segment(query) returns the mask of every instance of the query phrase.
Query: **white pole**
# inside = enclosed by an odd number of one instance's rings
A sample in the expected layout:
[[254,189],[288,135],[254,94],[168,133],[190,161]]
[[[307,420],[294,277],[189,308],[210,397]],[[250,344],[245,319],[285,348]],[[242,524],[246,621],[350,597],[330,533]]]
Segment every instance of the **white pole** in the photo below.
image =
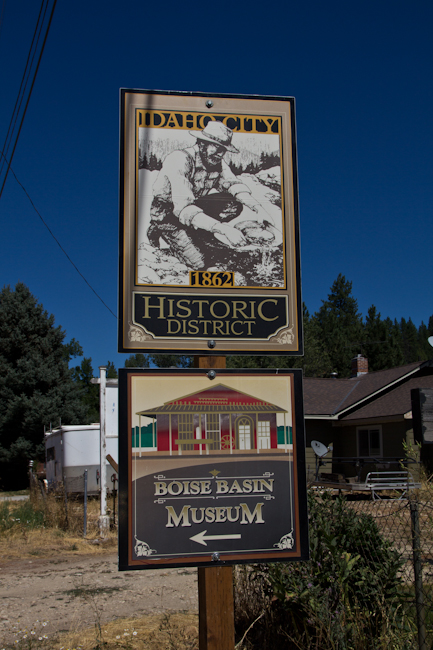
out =
[[106,460],[107,451],[106,450],[106,374],[107,368],[103,366],[99,366],[100,374],[100,487],[101,491],[100,498],[100,511],[99,524],[101,537],[106,537],[109,529],[109,517],[106,513],[107,483]]

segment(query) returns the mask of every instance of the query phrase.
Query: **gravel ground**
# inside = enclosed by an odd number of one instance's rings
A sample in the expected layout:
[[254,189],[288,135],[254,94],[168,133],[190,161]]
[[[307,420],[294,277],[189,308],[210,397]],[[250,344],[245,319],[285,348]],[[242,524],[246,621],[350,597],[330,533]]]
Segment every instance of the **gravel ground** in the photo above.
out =
[[48,635],[53,632],[74,630],[94,625],[98,616],[102,623],[118,618],[187,610],[197,610],[197,570],[192,568],[120,572],[117,569],[117,554],[101,556],[76,556],[71,558],[35,559],[0,563],[0,641],[5,643],[14,640],[12,626],[18,624],[29,629],[38,621],[47,621],[45,631]]

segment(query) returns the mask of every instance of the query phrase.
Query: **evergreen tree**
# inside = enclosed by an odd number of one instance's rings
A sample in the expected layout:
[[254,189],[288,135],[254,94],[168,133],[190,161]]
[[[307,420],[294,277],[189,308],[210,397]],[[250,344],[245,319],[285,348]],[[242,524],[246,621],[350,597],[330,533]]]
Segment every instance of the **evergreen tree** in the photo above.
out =
[[54,326],[54,316],[47,313],[24,284],[18,283],[13,291],[8,285],[0,291],[0,481],[4,487],[14,488],[27,485],[26,475],[28,460],[43,455],[43,437],[44,425],[61,422],[65,424],[82,423],[86,415],[86,408],[81,399],[80,388],[72,379],[68,364],[71,354],[82,348],[74,341],[64,345],[65,333],[60,326]]
[[407,322],[403,317],[400,322],[400,328],[402,344],[402,349],[404,360],[406,364],[420,360],[420,356],[418,342],[418,332],[410,317]]
[[312,377],[321,377],[328,376],[332,369],[330,360],[321,338],[321,334],[318,326],[316,320],[311,318],[305,305],[303,305],[304,345],[304,356],[247,356],[235,355],[227,357],[227,367],[232,368],[302,368],[305,376]]
[[433,358],[433,347],[429,344],[428,339],[432,334],[428,332],[428,327],[422,321],[418,330],[418,347],[421,361],[424,361]]
[[[92,359],[84,357],[79,366],[77,366],[71,371],[73,380],[80,386],[81,390],[82,398],[81,398],[87,409],[87,414],[85,419],[81,424],[90,423],[98,423],[100,420],[100,385],[96,384],[91,381],[95,374],[92,365]],[[118,374],[113,362],[109,361],[106,366],[107,370],[106,375],[107,379],[116,379]]]
[[107,372],[106,377],[110,379],[114,379],[118,378],[118,374],[113,362],[109,361],[107,363]]
[[92,384],[91,380],[94,376],[94,372],[91,358],[84,357],[82,360],[80,365],[75,367],[72,371],[72,378],[81,387],[82,403],[86,406],[87,412],[86,417],[82,424],[89,423],[97,423],[100,419],[100,389],[98,384]]
[[322,332],[316,318],[311,318],[304,306],[304,357],[300,357],[300,365],[304,370],[304,375],[308,377],[324,377],[329,376],[333,369],[333,366],[325,343],[322,337]]
[[363,352],[368,359],[369,371],[375,371],[395,367],[403,364],[404,360],[401,348],[401,339],[399,330],[395,328],[390,318],[383,320],[373,304],[368,311],[364,328],[364,332],[363,341],[366,343],[363,346]]
[[125,360],[125,367],[140,368],[148,368],[150,364],[149,361],[149,355],[145,355],[141,353],[137,353],[129,356],[129,358]]
[[358,351],[356,347],[362,340],[363,329],[361,316],[358,312],[357,300],[352,296],[352,284],[340,273],[332,285],[327,301],[322,301],[322,306],[314,316],[325,347],[334,369],[340,377],[350,376],[351,368],[351,359]]
[[173,355],[165,354],[147,354],[137,353],[130,356],[125,362],[125,367],[130,367],[147,368],[151,366],[151,364],[159,368],[163,368],[178,367],[183,368],[192,367],[193,363],[193,357],[191,356],[172,354]]
[[168,355],[170,354],[150,354],[150,360],[156,367],[161,368],[167,368],[174,367],[187,368],[193,366],[193,356],[189,356],[176,354]]

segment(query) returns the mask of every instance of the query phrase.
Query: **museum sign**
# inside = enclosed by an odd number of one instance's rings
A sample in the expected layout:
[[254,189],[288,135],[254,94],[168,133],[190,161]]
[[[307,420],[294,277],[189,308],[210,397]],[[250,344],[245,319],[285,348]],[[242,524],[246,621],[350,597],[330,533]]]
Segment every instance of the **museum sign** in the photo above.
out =
[[149,370],[119,369],[120,410],[119,467],[124,468],[120,474],[119,511],[119,568],[124,570],[174,566],[193,566],[236,563],[299,560],[308,558],[308,528],[306,506],[305,451],[302,400],[296,398],[302,389],[302,370],[256,371],[215,370],[207,375],[201,370]]

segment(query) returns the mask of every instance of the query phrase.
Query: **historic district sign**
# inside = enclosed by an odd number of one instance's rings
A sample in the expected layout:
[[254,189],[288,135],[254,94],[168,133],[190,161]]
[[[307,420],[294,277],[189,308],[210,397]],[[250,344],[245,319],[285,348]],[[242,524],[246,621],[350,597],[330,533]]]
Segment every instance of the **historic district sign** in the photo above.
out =
[[308,555],[308,529],[306,504],[305,455],[301,370],[262,371],[214,370],[208,375],[206,370],[151,370],[119,369],[119,404],[120,414],[119,447],[120,488],[119,499],[119,569],[124,570],[177,566],[307,559]]
[[249,96],[131,90],[121,90],[119,351],[189,352],[200,354],[250,353],[302,355],[302,321],[300,283],[298,198],[294,98]]

